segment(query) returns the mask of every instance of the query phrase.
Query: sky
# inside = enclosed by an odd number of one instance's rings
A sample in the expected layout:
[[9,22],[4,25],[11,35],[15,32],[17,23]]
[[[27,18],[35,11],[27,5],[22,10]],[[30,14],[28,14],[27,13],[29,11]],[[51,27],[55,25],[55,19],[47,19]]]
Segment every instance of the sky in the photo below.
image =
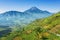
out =
[[36,7],[40,9],[41,10],[45,10],[51,12],[56,12],[60,11],[60,0],[0,0],[0,13],[13,10],[16,11],[21,11],[22,12],[32,7]]

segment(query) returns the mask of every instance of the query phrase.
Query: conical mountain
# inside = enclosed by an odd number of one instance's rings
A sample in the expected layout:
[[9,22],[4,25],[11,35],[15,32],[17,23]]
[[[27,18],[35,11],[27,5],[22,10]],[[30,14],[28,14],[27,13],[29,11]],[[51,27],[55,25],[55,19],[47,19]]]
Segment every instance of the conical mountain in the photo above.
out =
[[38,9],[40,8],[35,7],[31,7],[31,8],[23,12],[28,13],[46,13],[50,14],[50,12],[46,11],[45,9],[45,11]]
[[29,13],[38,13],[43,11],[36,7],[32,7],[24,12]]

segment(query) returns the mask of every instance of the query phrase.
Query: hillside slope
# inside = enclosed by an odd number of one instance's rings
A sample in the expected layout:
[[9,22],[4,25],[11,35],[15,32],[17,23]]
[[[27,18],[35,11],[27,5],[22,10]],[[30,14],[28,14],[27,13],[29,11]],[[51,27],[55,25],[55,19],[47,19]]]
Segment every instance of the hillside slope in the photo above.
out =
[[55,26],[60,24],[60,13],[57,13],[49,17],[43,19],[39,19],[35,21],[34,21],[27,26],[29,27],[33,27],[31,28],[38,27],[43,27],[45,29],[49,29],[49,27],[52,28],[50,27],[55,27]]
[[[59,31],[60,30],[60,12],[57,13],[49,17],[43,19],[38,19],[38,20],[34,21],[30,24],[25,29],[27,31],[27,33],[30,33],[35,31],[37,33],[38,36],[37,38],[38,38],[38,40],[42,40],[40,38],[41,35],[44,39],[47,38],[46,40],[55,40],[56,39],[56,40],[60,40],[60,31]],[[28,31],[27,30],[28,30]],[[30,31],[30,32],[29,31]],[[45,38],[44,37],[45,37]]]

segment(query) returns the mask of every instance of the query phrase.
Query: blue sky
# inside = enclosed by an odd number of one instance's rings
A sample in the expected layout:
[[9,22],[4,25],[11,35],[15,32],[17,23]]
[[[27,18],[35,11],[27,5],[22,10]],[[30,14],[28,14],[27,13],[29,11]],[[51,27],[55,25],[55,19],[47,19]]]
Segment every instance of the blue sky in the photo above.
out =
[[2,12],[14,10],[19,11],[24,11],[30,8],[35,6],[36,7],[40,9],[41,10],[46,10],[52,12],[56,12],[60,11],[60,0],[0,0],[0,14]]

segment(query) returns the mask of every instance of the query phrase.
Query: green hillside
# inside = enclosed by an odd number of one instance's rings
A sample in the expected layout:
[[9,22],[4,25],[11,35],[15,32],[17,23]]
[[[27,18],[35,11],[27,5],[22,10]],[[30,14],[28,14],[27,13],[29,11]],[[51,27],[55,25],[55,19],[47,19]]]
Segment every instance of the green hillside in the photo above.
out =
[[[42,35],[45,33],[45,38],[47,33],[47,36],[49,33],[48,39],[46,40],[55,40],[55,36],[56,38],[56,40],[60,40],[60,12],[57,13],[49,17],[43,19],[39,19],[35,21],[34,21],[25,28],[25,30],[29,30],[33,31],[31,30],[35,31],[39,31],[35,33],[38,33],[39,36],[39,34]],[[49,39],[49,37],[50,37],[50,38]],[[40,40],[40,39],[39,38],[39,40]]]
[[34,21],[26,26],[26,27],[23,28],[18,30],[19,31],[13,31],[9,34],[3,37],[0,37],[0,40],[60,40],[60,12],[57,13],[52,15],[52,16],[42,19],[38,19],[35,21]]
[[60,25],[60,12],[59,12],[55,14],[54,14],[51,16],[43,19],[39,19],[35,21],[34,21],[28,25],[26,29],[28,30],[29,29],[33,29],[39,27],[40,27],[46,30],[49,30],[54,27],[58,25]]

